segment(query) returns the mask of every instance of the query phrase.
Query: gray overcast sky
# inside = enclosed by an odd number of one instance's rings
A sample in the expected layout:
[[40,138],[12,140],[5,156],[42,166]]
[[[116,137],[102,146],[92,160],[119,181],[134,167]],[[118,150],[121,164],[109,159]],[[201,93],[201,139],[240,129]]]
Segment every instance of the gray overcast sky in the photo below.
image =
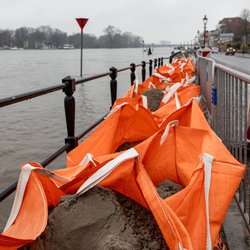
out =
[[170,40],[172,43],[189,42],[195,38],[198,30],[203,31],[203,26],[202,19],[206,13],[208,20],[207,26],[209,30],[215,29],[218,21],[225,17],[232,17],[239,16],[243,8],[250,9],[250,0],[166,0],[70,0],[0,0],[0,29],[15,29],[23,26],[35,28],[42,25],[48,25],[53,28],[57,28],[70,34],[80,32],[80,28],[76,22],[74,17],[81,17],[90,18],[84,29],[85,33],[94,34],[98,36],[103,34],[103,30],[107,25],[112,25],[118,28],[123,32],[131,32],[142,37],[146,43],[157,43],[161,40]]

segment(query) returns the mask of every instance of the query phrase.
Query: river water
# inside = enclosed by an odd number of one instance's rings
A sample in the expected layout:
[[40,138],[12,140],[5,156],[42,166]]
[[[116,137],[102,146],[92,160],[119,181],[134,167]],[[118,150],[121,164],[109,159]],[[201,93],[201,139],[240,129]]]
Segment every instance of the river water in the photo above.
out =
[[[0,149],[0,190],[2,190],[12,183],[17,180],[20,172],[20,165],[26,162],[31,161],[41,162],[47,158],[64,144],[64,139],[67,135],[64,111],[64,99],[65,95],[61,90],[53,93],[6,107],[0,109],[0,136],[1,140]],[[69,75],[78,79],[80,70],[80,50],[32,50],[0,51],[0,52],[0,99],[61,83],[62,79]],[[110,95],[110,77],[106,77],[86,83],[77,86],[74,94],[76,101],[76,136],[102,116],[108,112],[111,104]],[[148,56],[140,49],[85,49],[83,52],[83,77],[108,72],[110,67],[114,66],[119,69],[127,67],[132,63],[139,64],[143,60],[147,61],[159,57],[168,57],[171,52],[171,48],[155,48],[152,55]],[[126,71],[118,74],[118,97],[122,97],[130,86],[130,71]],[[2,229],[8,216],[13,199],[13,195],[0,204],[0,229]],[[56,161],[51,164],[47,169],[61,168],[65,166],[65,154]],[[141,82],[141,67],[137,69],[136,75]],[[147,77],[148,75],[148,65],[147,67]]]

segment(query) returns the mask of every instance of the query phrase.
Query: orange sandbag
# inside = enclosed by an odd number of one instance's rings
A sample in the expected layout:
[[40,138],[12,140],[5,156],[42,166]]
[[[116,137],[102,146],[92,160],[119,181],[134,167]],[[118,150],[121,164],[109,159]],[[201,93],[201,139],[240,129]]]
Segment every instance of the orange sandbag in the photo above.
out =
[[154,88],[157,88],[162,90],[166,88],[168,84],[158,77],[153,74],[152,76],[151,76],[143,82],[141,83],[136,82],[138,83],[133,84],[124,96],[124,98],[135,98],[141,96],[145,91],[150,90]]
[[[0,248],[9,249],[23,245],[35,239],[44,230],[48,216],[47,206],[51,204],[56,205],[60,196],[69,193],[73,193],[101,170],[125,153],[131,151],[137,152],[140,156],[123,161],[107,174],[100,184],[105,187],[115,190],[135,200],[143,206],[149,208],[152,212],[170,249],[206,249],[206,246],[214,246],[216,240],[227,209],[244,173],[245,166],[237,162],[206,123],[202,112],[195,102],[181,108],[168,117],[167,121],[174,123],[173,119],[179,120],[179,125],[173,126],[168,125],[130,150],[113,154],[99,155],[99,145],[96,140],[91,140],[87,143],[83,143],[70,154],[70,164],[74,163],[81,164],[49,173],[43,172],[38,164],[31,163],[32,171],[26,187],[21,207],[15,221],[0,237]],[[165,180],[171,180],[183,186],[183,190],[165,199],[161,199],[154,187]],[[80,162],[79,155],[81,150],[87,151],[90,147],[93,157],[85,163]],[[117,114],[113,113],[114,119],[121,114],[121,109]],[[226,193],[219,191],[227,189]]]
[[165,119],[170,115],[181,107],[185,105],[190,102],[191,99],[198,97],[200,97],[200,86],[196,85],[189,85],[191,86],[184,87],[180,87],[176,93],[171,97],[167,103],[162,102],[160,108],[154,112],[153,111],[153,116],[157,124],[160,126]]
[[169,79],[171,81],[169,82],[177,83],[175,82],[180,82],[183,76],[180,68],[179,65],[175,65],[174,67],[171,63],[171,65],[166,65],[159,67],[161,68],[156,69],[156,73],[158,73],[163,76]]
[[[191,102],[192,99],[195,98],[199,99],[200,95],[200,86],[196,85],[188,85],[187,87],[183,87],[181,84],[180,87],[176,92],[176,94],[174,93],[167,103],[163,103],[162,101],[160,106],[156,111],[152,112],[152,116],[158,126],[162,126],[161,125],[167,118],[167,117],[180,108]],[[142,96],[137,96],[139,97],[130,98],[126,97],[117,99],[112,108],[113,109],[117,106],[121,105],[122,103],[126,103],[130,106],[135,108],[136,109],[140,106],[141,106],[145,105],[143,103]],[[147,109],[149,108],[145,107],[143,107]]]
[[194,64],[192,60],[190,59],[177,59],[179,60],[175,60],[172,64],[167,64],[155,69],[155,72],[143,82],[141,84],[137,81],[133,84],[124,96],[124,98],[133,98],[138,97],[143,94],[144,91],[149,90],[153,88],[157,88],[163,90],[168,86],[172,86],[175,83],[179,82],[184,84],[186,82],[194,75],[195,71]]
[[[134,168],[125,166],[115,169],[109,177],[102,181],[101,185],[116,190],[133,199],[150,209],[154,215],[165,239],[171,249],[206,249],[207,244],[211,246],[210,249],[215,245],[224,217],[233,197],[244,174],[245,166],[237,162],[215,134],[210,130],[206,130],[207,126],[202,129],[200,129],[178,126],[175,128],[171,128],[167,137],[163,143],[161,142],[164,130],[159,132],[135,147],[136,151],[140,153],[140,159],[135,161]],[[160,198],[156,190],[155,186],[165,180],[171,180],[183,186],[183,190],[168,198],[164,199]],[[221,190],[227,190],[227,192],[221,192]]]
[[184,72],[190,77],[192,77],[194,75],[195,71],[195,66],[193,61],[189,58],[188,60],[187,58],[187,61],[183,68]]
[[123,103],[120,107],[116,106],[115,110],[113,109],[111,113],[99,127],[81,144],[76,148],[69,153],[67,157],[67,167],[78,165],[87,153],[97,156],[103,155],[115,152],[115,150],[125,142],[136,142],[141,141],[147,138],[153,134],[159,129],[151,114],[151,112],[140,105],[134,107],[127,103]]
[[[30,177],[25,190],[25,194],[22,203],[21,208],[15,220],[15,223],[6,230],[0,235],[0,249],[15,249],[36,239],[37,236],[41,234],[44,230],[47,224],[48,212],[48,205],[57,205],[59,196],[63,195],[63,192],[59,189],[55,188],[50,189],[54,185],[48,177],[38,174],[38,172],[34,171],[31,172],[27,169],[23,169],[20,176],[19,180],[18,185],[20,185],[20,180],[23,174],[30,172]],[[29,163],[39,171],[42,167],[36,163]],[[17,191],[16,194],[17,198],[21,193]],[[17,189],[20,190],[18,186]]]
[[[168,117],[168,121],[179,118],[180,126],[171,129],[166,139],[161,146],[161,141],[165,128],[151,137],[134,147],[140,155],[140,160],[135,160],[134,164],[124,164],[113,171],[106,179],[101,182],[101,185],[115,190],[135,200],[142,205],[151,209],[167,242],[171,249],[205,249],[208,242],[213,246],[218,238],[218,234],[228,207],[244,173],[245,166],[236,161],[214,133],[209,127],[198,104],[192,103],[178,110]],[[161,199],[155,189],[155,185],[165,180],[171,180],[182,185],[185,188],[180,192],[166,199]],[[205,153],[213,156],[209,193],[209,201],[206,201],[205,196],[204,184],[205,180],[205,166],[204,159],[200,158]],[[209,218],[209,222],[210,237],[207,236],[207,218]],[[226,194],[219,191],[226,187],[228,192]],[[207,215],[206,204],[209,204],[209,216]],[[181,127],[184,125],[191,127]]]

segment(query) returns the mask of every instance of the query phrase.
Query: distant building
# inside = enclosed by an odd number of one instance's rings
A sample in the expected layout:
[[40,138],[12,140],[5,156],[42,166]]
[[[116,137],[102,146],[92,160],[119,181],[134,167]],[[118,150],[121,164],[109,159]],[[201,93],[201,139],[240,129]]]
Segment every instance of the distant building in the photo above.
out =
[[230,30],[231,32],[233,31],[240,26],[242,26],[244,22],[244,20],[240,17],[231,17],[229,18],[224,18],[220,21],[219,21],[218,25],[218,29],[219,29],[221,33],[228,33]]
[[[206,32],[205,35],[206,41],[210,47],[219,47],[221,51],[223,51],[229,46],[233,46],[239,49],[241,45],[247,41],[249,45],[250,43],[250,22],[240,17],[227,17],[219,21],[217,26],[215,30],[208,31],[208,35]],[[202,46],[204,43],[204,32],[197,34],[198,42],[198,44]]]
[[[228,17],[230,18],[225,18],[220,21],[219,21],[217,29],[219,30],[220,34],[222,34],[226,33],[227,35],[222,36],[222,40],[221,43],[230,43],[233,45],[240,44],[244,42],[245,41],[246,31],[246,24],[249,26],[250,24],[249,22],[246,23],[246,20],[245,20],[240,17]],[[249,32],[247,41],[248,40],[249,41],[250,36],[250,32]],[[233,36],[232,38],[232,34],[233,32]]]
[[226,50],[226,48],[230,45],[234,45],[234,33],[222,33],[219,35],[219,39],[218,44],[221,50],[224,50],[222,51]]
[[215,29],[217,30],[213,30],[209,31],[209,46],[212,47],[218,47],[219,39],[219,34],[220,34],[219,30]]

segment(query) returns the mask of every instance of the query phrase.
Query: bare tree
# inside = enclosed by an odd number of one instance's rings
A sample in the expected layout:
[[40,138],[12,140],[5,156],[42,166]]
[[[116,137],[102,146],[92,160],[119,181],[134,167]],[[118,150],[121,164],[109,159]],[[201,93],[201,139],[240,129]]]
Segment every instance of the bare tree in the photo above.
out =
[[27,41],[28,35],[28,29],[26,27],[22,27],[17,29],[16,28],[14,35],[14,41],[16,46],[20,48],[24,48],[25,46],[25,42]]
[[103,32],[104,32],[104,36],[106,37],[105,39],[108,43],[108,47],[113,48],[117,47],[116,44],[117,41],[116,41],[117,36],[121,35],[121,31],[117,28],[113,26],[110,25],[106,27]]
[[[58,29],[54,29],[47,25],[48,26],[41,26],[37,28],[27,27],[22,27],[15,30],[0,30],[0,47],[6,47],[15,46],[32,49],[37,49],[42,48],[46,45],[52,48],[62,48],[64,44],[68,43],[72,44],[76,48],[80,48],[80,33],[69,36],[64,32]],[[84,34],[83,47],[88,48],[124,48],[141,47],[142,41],[142,37],[134,35],[130,32],[123,33],[117,28],[113,26],[109,25],[103,30],[104,34],[98,38],[94,35],[90,34]]]
[[9,30],[0,30],[0,47],[3,46],[8,46],[8,47],[12,46],[12,43],[13,31]]
[[248,9],[243,9],[240,16],[242,16],[240,17],[244,20],[244,24],[245,38],[245,42],[247,46],[248,44],[248,26],[250,25],[248,25],[250,21],[250,10]]

